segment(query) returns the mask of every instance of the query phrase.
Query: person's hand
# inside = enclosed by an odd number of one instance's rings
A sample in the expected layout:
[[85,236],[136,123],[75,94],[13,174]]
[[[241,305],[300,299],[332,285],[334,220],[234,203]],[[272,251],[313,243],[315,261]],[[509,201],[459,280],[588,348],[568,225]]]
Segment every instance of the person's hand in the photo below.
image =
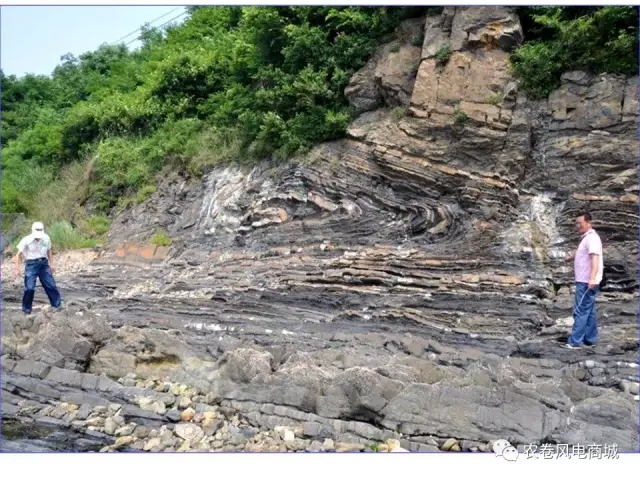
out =
[[20,270],[16,268],[14,272],[16,282],[19,279],[20,275]]
[[55,269],[54,267],[50,267],[50,268],[52,275],[55,275]]
[[597,288],[598,284],[593,281],[593,280],[589,282],[588,287],[591,291],[592,290],[596,288]]
[[571,262],[573,259],[573,255],[571,254],[567,254],[569,255],[566,255],[564,259],[566,263],[567,262]]

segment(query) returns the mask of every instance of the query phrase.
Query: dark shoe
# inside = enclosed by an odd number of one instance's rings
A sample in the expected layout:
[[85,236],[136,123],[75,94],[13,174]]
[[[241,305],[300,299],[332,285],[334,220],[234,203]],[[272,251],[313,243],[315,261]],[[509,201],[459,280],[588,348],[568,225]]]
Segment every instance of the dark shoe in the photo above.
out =
[[25,311],[23,312],[25,316],[30,315],[31,315],[32,312],[30,311]]
[[567,343],[568,344],[564,344],[560,347],[567,349],[573,350],[577,350],[581,349],[581,346]]
[[596,344],[594,343],[590,343],[586,342],[583,344],[587,347],[591,347],[590,348],[596,347]]

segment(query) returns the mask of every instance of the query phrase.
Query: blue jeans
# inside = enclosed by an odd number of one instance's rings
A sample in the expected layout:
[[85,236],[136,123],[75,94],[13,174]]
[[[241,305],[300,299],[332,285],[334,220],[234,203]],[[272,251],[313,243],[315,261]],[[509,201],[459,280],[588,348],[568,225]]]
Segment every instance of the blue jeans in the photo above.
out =
[[38,277],[48,297],[52,307],[57,308],[61,306],[61,297],[57,288],[51,269],[50,270],[48,259],[43,258],[36,260],[27,260],[25,266],[25,286],[22,305],[23,312],[27,313],[31,312],[35,293],[36,279]]
[[573,315],[574,321],[572,332],[568,339],[568,343],[572,345],[591,344],[596,344],[598,334],[595,311],[596,307],[596,297],[598,290],[598,286],[594,289],[590,290],[587,283],[576,282],[576,291]]

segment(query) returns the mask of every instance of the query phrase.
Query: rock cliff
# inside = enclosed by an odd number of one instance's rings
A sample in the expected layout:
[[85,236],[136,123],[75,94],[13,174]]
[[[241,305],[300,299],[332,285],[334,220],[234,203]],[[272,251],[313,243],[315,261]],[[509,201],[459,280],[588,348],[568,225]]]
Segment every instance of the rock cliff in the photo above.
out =
[[[2,316],[3,388],[11,392],[2,409],[19,416],[23,399],[41,404],[74,392],[107,402],[124,402],[145,393],[116,383],[102,389],[92,379],[133,375],[185,383],[204,399],[241,414],[254,428],[299,427],[302,437],[364,443],[399,438],[406,449],[428,451],[455,437],[458,450],[479,450],[500,437],[515,443],[617,444],[621,451],[638,451],[638,79],[566,71],[560,88],[543,101],[528,100],[509,71],[508,52],[524,38],[518,18],[508,7],[448,7],[439,15],[404,23],[393,43],[383,45],[344,91],[358,116],[342,140],[319,145],[308,155],[286,165],[263,165],[250,171],[232,167],[217,168],[198,180],[175,174],[165,176],[153,198],[118,215],[111,229],[110,247],[88,266],[61,280],[71,305],[53,321],[27,320],[16,315],[20,290],[5,287]],[[571,327],[572,271],[561,259],[577,244],[572,222],[583,209],[591,212],[605,246],[604,255],[609,281],[598,302],[601,342],[594,350],[564,351],[559,346]],[[135,263],[116,246],[129,242],[145,243],[161,228],[175,240],[154,262]],[[56,388],[59,375],[79,376]],[[37,385],[25,380],[24,375],[42,379]],[[422,48],[412,41],[424,33]]]

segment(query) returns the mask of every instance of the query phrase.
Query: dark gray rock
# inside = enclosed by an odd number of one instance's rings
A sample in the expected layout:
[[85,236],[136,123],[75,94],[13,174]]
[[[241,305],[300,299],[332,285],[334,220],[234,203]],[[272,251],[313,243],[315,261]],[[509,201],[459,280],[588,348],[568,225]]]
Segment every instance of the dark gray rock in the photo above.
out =
[[181,419],[181,414],[179,410],[175,409],[170,409],[165,415],[165,417],[169,420],[173,422],[179,422]]

